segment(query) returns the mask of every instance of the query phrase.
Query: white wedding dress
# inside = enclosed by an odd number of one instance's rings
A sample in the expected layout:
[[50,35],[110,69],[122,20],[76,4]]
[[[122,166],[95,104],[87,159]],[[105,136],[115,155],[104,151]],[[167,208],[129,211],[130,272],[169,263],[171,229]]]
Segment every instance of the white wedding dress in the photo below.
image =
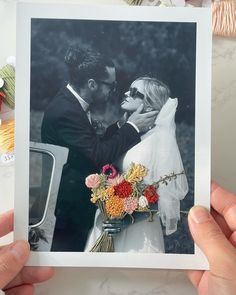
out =
[[[157,190],[159,196],[158,205],[159,215],[155,215],[152,222],[148,222],[144,215],[139,214],[134,224],[128,226],[114,237],[115,252],[133,252],[156,253],[165,253],[163,235],[160,219],[165,227],[166,234],[169,235],[177,230],[177,224],[180,217],[180,202],[186,195],[188,191],[188,185],[186,175],[182,174],[169,182],[167,186],[162,183]],[[178,102],[177,98],[173,99],[169,99],[163,107],[158,115],[155,123],[155,127],[141,137],[141,142],[129,150],[116,164],[121,171],[126,171],[129,167],[130,163],[139,163],[148,168],[148,174],[144,180],[146,184],[151,184],[163,177],[172,173],[180,173],[184,170],[178,146],[176,141],[175,128],[176,130],[175,119],[175,114]],[[89,235],[86,246],[85,251],[90,250],[101,233],[102,225],[102,217],[99,210],[97,210],[93,227]]]

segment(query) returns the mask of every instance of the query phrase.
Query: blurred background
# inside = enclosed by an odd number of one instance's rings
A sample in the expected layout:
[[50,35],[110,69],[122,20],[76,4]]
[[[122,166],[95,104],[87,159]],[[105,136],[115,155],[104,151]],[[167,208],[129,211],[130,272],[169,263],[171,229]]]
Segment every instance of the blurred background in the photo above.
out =
[[170,87],[172,97],[178,97],[180,101],[180,105],[177,115],[177,121],[194,125],[195,85],[195,59],[196,37],[196,28],[194,23],[177,23],[112,21],[74,20],[64,20],[32,19],[31,68],[31,109],[42,111],[68,77],[64,61],[64,57],[68,47],[76,45],[80,46],[93,48],[109,57],[114,61],[117,71],[118,90],[116,94],[112,99],[111,105],[119,105],[121,101],[123,94],[128,89],[131,82],[136,78],[145,75],[156,77],[165,83]]

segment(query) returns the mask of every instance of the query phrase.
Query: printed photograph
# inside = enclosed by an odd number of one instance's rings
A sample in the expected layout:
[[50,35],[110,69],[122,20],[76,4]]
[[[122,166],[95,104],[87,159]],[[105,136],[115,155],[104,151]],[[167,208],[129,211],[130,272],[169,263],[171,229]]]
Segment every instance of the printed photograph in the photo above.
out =
[[194,254],[194,245],[187,224],[188,211],[194,205],[196,96],[196,70],[197,26],[196,22],[91,20],[50,18],[31,18],[30,51],[30,151],[29,196],[29,241],[33,252],[105,252]]

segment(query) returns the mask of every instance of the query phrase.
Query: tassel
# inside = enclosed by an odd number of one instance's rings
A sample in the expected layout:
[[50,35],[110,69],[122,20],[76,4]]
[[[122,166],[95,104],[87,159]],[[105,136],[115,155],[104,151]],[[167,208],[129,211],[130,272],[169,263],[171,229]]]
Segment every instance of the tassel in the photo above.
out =
[[227,37],[236,37],[236,1],[234,0],[224,0],[220,1],[214,1],[212,5],[213,21],[213,32],[215,35]]

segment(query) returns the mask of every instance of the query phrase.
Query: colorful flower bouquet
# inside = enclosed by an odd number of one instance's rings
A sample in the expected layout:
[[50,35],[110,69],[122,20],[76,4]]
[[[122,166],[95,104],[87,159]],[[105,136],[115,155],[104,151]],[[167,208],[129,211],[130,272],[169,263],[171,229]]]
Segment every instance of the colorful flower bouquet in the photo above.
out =
[[[152,209],[153,205],[157,202],[159,197],[157,191],[158,187],[162,183],[167,185],[173,179],[184,172],[176,174],[174,172],[161,178],[156,182],[150,185],[146,185],[143,180],[148,173],[148,169],[144,166],[140,164],[136,164],[132,163],[127,171],[121,174],[119,174],[113,165],[108,164],[103,167],[101,174],[91,174],[85,179],[86,186],[92,190],[91,202],[97,205],[101,212],[103,217],[103,222],[112,223],[116,220],[123,220],[127,214],[131,217],[132,223],[134,222],[134,218],[132,214],[136,211],[141,212],[149,212],[150,216],[149,221],[152,221],[153,214],[158,211]],[[91,252],[113,252],[115,251],[114,247],[113,234],[105,229],[90,251]]]

